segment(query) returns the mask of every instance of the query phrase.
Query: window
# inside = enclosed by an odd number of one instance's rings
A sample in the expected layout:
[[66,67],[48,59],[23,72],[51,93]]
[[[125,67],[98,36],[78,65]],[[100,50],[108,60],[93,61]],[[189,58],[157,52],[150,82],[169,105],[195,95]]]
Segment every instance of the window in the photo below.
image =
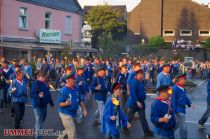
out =
[[140,33],[134,33],[134,35],[140,35]]
[[65,33],[68,34],[72,34],[72,20],[71,16],[66,16],[65,19]]
[[21,7],[19,10],[19,29],[27,29],[28,28],[27,17],[27,8]]
[[180,30],[180,36],[192,36],[192,30]]
[[210,31],[208,30],[200,30],[199,32],[199,36],[210,36]]
[[174,36],[175,35],[175,31],[173,30],[164,30],[163,35],[166,36]]
[[46,14],[45,12],[45,29],[50,29],[51,27],[51,13],[47,12]]

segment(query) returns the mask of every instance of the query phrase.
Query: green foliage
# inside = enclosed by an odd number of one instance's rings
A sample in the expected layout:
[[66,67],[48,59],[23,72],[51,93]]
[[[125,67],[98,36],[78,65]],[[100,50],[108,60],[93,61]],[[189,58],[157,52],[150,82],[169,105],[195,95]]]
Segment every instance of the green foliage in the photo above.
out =
[[108,33],[104,32],[103,34],[102,32],[101,42],[100,42],[103,49],[107,49],[105,48],[108,47],[111,45],[112,41],[112,36],[110,32]]
[[178,55],[174,55],[171,57],[173,58],[171,59],[176,61],[180,59],[183,59],[181,56],[177,54]]
[[206,43],[205,41],[204,45],[206,48],[210,48],[210,37],[208,39],[207,37]]
[[[112,39],[119,35],[118,34],[118,33],[125,32],[126,24],[126,20],[122,20],[123,14],[118,10],[113,9],[113,8],[108,5],[99,5],[90,9],[86,15],[84,17],[84,21],[87,21],[90,26],[92,27],[93,31],[92,33],[93,37],[92,36],[93,47],[95,46],[99,46],[99,43],[104,46],[108,46]],[[105,42],[108,38],[108,44],[105,44]],[[111,39],[110,37],[111,35]]]
[[110,46],[105,48],[105,49],[103,48],[104,51],[103,56],[104,57],[113,57],[117,58],[121,57],[121,53],[123,52],[127,52],[126,51],[127,42],[126,41],[118,40],[112,40],[112,43],[111,41]]
[[[127,24],[123,21],[119,21],[119,18],[122,17],[122,13],[120,11],[112,9],[109,5],[99,5],[94,7],[89,10],[87,15],[84,18],[84,20],[88,22],[95,31],[102,31],[109,32],[116,27],[120,27],[124,26]],[[119,31],[123,31],[120,28],[119,29]]]
[[34,60],[32,58],[31,61],[29,63],[32,67],[32,72],[33,74],[36,70],[36,65]]
[[163,46],[164,44],[164,39],[160,36],[154,36],[149,39],[149,44],[155,46]]

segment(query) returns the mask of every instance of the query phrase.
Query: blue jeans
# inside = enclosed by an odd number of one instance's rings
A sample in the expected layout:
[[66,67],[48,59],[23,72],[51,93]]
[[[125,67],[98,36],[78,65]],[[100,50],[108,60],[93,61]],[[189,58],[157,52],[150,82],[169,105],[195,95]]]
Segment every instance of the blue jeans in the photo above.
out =
[[81,107],[80,105],[77,111],[77,122],[83,122],[83,112]]
[[38,133],[39,128],[40,129],[42,129],[43,124],[45,120],[47,113],[47,107],[35,107],[37,108],[33,108],[34,113],[36,121],[35,124],[35,139],[42,139],[42,135],[41,137]]
[[185,119],[185,114],[181,113],[176,113],[177,125],[178,129],[179,127],[180,139],[187,139],[187,135],[188,135],[187,131],[187,127]]
[[210,102],[207,103],[207,108],[205,112],[201,118],[198,122],[200,125],[206,124],[205,123],[208,119],[210,115]]
[[104,109],[104,101],[98,101],[97,99],[96,103],[97,101],[98,107],[94,115],[94,120],[97,121],[98,119],[98,122],[101,122],[102,117]]

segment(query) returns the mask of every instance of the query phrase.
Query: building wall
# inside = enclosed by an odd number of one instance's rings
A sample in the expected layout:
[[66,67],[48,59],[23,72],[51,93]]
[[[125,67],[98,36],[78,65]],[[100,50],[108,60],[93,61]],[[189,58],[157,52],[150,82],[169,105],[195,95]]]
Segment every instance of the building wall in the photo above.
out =
[[[192,40],[192,41],[196,42],[197,40],[201,41],[205,41],[208,36],[203,37],[205,36],[200,37],[198,34],[199,30],[210,30],[210,9],[207,7],[191,1],[192,0],[163,0],[164,1],[163,7],[163,30],[165,30],[170,29],[175,31],[175,35],[173,36],[164,36],[166,42],[167,41],[172,41],[176,39]],[[133,43],[139,43],[141,38],[148,40],[148,38],[153,37],[151,36],[161,35],[161,0],[142,0],[141,2],[134,10],[129,13],[128,18],[128,25],[129,39],[135,38],[139,41],[133,41]],[[180,30],[181,30],[184,29],[192,30],[192,36],[184,37],[186,36],[180,36]],[[136,33],[140,33],[140,37],[133,34]]]
[[[36,35],[36,31],[39,29],[44,28],[45,16],[45,12],[48,12],[52,13],[52,20],[51,29],[54,30],[60,30],[62,35],[61,36],[62,41],[66,41],[71,40],[78,42],[80,42],[81,21],[81,15],[78,14],[61,11],[39,6],[32,4],[21,2],[14,0],[2,0],[2,35],[5,37],[10,37],[30,39],[37,39]],[[21,7],[25,7],[27,8],[28,16],[28,26],[29,26],[28,30],[22,30],[18,29],[18,25],[19,9]],[[65,17],[67,16],[71,16],[72,20],[72,33],[73,34],[69,35],[64,34],[65,22]]]
[[[140,36],[145,39],[147,40],[148,38],[148,36],[153,36],[161,33],[160,31],[160,27],[161,19],[160,21],[161,8],[161,4],[160,0],[142,0],[138,6],[131,12],[129,13],[128,18],[128,32],[130,32],[132,34],[136,33],[140,33]],[[139,41],[140,43],[140,38]]]
[[[199,4],[190,0],[164,0],[164,13],[163,20],[164,22],[163,29],[174,29],[175,31],[175,36],[173,37],[165,37],[165,40],[168,41],[172,41],[175,39],[179,39],[183,38],[184,40],[188,40],[188,39],[196,41],[196,40],[203,41],[204,41],[209,37],[205,36],[199,37],[199,30],[210,30],[210,10],[208,7]],[[192,36],[188,37],[182,36],[180,36],[180,30],[181,30],[184,29],[192,30]]]

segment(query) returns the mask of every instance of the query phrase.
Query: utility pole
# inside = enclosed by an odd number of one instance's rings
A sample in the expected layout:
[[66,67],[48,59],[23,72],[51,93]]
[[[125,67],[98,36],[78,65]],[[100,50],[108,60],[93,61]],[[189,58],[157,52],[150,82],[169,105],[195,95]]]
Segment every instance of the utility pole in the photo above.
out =
[[161,0],[161,28],[160,26],[161,32],[161,37],[163,37],[163,22],[164,8],[164,0]]
[[0,42],[3,42],[2,31],[2,0],[0,0]]
[[[3,8],[2,3],[4,1],[0,0],[0,43],[3,43],[2,28],[3,30],[2,25],[3,24],[2,17],[2,13],[3,12],[2,8],[3,10],[2,6]],[[3,46],[0,46],[0,55],[4,56],[3,55]]]

